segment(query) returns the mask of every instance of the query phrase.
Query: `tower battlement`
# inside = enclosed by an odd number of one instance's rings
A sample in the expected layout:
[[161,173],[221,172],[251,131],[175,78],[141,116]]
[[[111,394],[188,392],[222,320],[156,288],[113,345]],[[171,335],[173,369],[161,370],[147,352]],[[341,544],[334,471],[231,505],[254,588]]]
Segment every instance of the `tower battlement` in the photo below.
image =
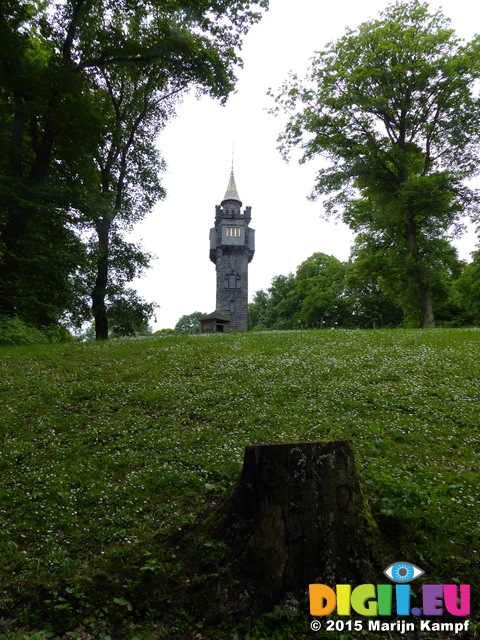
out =
[[245,207],[243,213],[240,208],[231,207],[225,207],[221,205],[216,205],[215,210],[215,217],[216,219],[232,217],[233,218],[242,218],[249,221],[251,220],[251,211],[252,207],[250,206]]

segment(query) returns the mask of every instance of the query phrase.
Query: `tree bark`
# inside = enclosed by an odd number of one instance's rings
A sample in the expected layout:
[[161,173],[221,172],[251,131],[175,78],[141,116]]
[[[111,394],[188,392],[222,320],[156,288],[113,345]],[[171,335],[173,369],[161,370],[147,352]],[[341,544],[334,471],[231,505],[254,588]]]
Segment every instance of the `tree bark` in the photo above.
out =
[[435,321],[432,302],[430,289],[426,279],[425,268],[419,250],[416,223],[412,212],[408,211],[405,216],[405,227],[406,231],[405,235],[408,248],[414,260],[415,266],[415,271],[414,275],[415,281],[415,285],[423,321],[422,328],[435,328]]
[[212,573],[211,561],[202,561],[204,539],[218,541],[230,549],[222,559],[221,572],[217,569],[194,589],[192,605],[202,610],[207,620],[249,617],[271,610],[274,605],[296,609],[307,596],[310,583],[355,585],[377,581],[382,571],[380,560],[380,533],[361,491],[355,468],[352,443],[348,441],[318,442],[252,446],[246,448],[241,476],[231,497],[199,522],[192,538],[200,540],[200,548],[189,549],[195,555],[192,564],[197,575]]
[[435,328],[435,321],[432,302],[430,289],[424,282],[418,285],[418,289],[419,299],[423,315],[423,328]]
[[95,323],[95,330],[96,340],[108,340],[108,316],[105,301],[108,281],[109,253],[109,235],[111,222],[103,217],[97,226],[97,232],[99,245],[98,247],[97,270],[95,285],[92,292],[92,311]]
[[252,565],[259,581],[275,591],[305,590],[311,582],[333,583],[344,581],[350,583],[357,578],[365,579],[375,562],[378,540],[378,530],[369,512],[361,491],[355,468],[352,443],[348,441],[338,441],[256,446],[246,448],[239,488],[247,498],[254,515],[254,529],[250,544]]

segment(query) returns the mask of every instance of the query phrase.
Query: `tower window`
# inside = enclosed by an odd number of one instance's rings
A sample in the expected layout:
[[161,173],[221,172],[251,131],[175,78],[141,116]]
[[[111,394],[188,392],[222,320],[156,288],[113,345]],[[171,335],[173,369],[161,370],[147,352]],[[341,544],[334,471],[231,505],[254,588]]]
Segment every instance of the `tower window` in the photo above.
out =
[[225,274],[224,279],[224,285],[226,289],[240,289],[241,287],[240,283],[241,279],[241,276],[237,273],[232,272],[230,273]]
[[226,232],[227,237],[240,237],[241,235],[241,228],[239,227],[227,227]]

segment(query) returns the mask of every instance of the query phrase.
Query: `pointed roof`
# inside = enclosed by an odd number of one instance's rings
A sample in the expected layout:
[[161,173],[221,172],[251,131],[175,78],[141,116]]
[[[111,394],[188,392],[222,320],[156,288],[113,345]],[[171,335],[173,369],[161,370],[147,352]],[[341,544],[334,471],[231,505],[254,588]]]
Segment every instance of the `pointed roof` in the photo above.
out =
[[232,167],[230,177],[226,193],[222,202],[221,203],[222,207],[226,202],[235,202],[239,203],[240,208],[243,205],[239,197],[236,186],[234,177],[233,166]]

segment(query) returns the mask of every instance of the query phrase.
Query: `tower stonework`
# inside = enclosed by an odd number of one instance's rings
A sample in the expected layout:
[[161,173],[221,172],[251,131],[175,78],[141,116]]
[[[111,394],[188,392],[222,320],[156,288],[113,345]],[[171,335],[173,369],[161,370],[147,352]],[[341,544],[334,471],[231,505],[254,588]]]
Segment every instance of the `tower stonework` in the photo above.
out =
[[246,331],[248,327],[248,265],[252,259],[255,251],[255,231],[249,227],[251,219],[251,207],[247,206],[242,214],[242,203],[239,198],[232,169],[228,186],[225,196],[220,206],[216,205],[215,225],[210,231],[210,258],[216,266],[216,313],[228,319],[229,323],[224,325],[226,331]]

